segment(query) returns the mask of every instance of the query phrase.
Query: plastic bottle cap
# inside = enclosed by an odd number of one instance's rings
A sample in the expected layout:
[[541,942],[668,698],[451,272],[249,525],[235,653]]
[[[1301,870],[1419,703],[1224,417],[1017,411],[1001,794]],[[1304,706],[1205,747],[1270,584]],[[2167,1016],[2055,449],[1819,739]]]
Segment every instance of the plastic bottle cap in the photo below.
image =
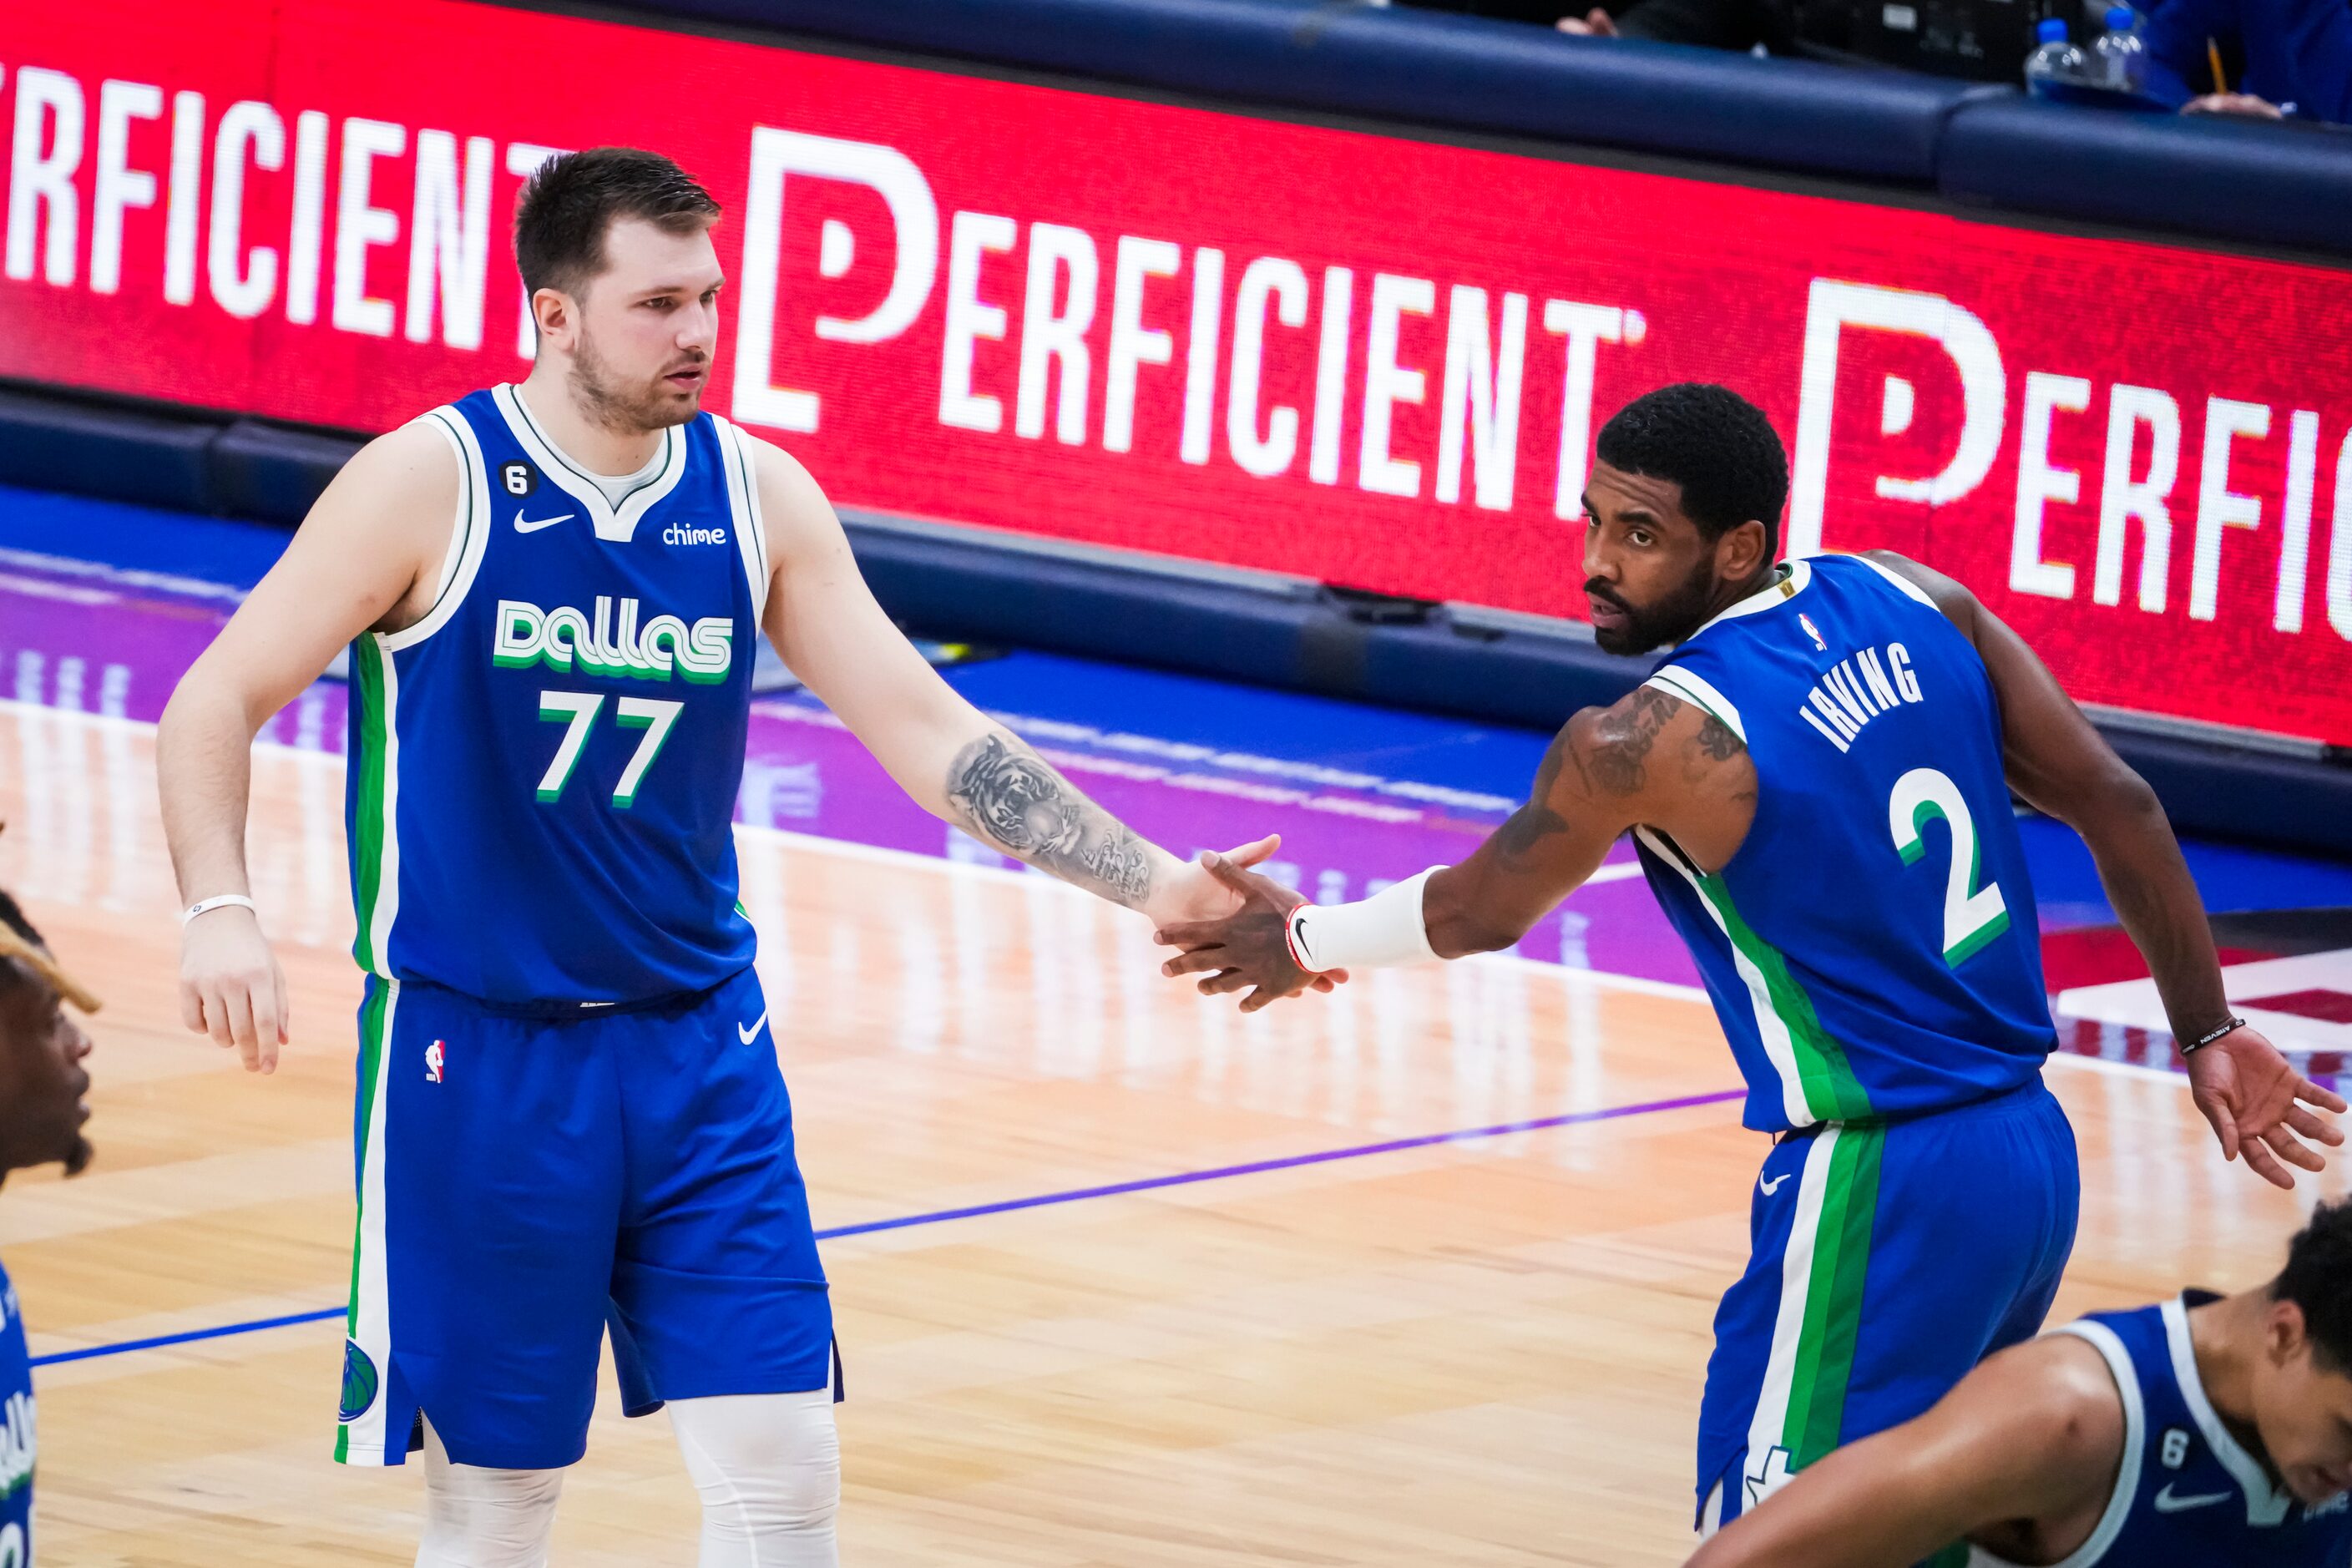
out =
[[2063,18],[2053,18],[2043,19],[2037,26],[2037,38],[2042,43],[2064,42],[2068,39],[2068,26]]
[[2108,9],[2105,16],[2105,26],[2111,30],[2121,31],[2129,29],[2137,23],[2137,12],[2128,5],[2115,5]]

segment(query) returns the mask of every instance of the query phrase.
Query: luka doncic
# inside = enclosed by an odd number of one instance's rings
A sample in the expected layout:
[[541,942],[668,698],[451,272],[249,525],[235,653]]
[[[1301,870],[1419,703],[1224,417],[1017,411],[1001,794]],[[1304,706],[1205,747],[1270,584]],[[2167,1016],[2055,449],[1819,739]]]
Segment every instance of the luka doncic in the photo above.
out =
[[704,1504],[703,1568],[825,1568],[836,1560],[833,1327],[777,1054],[791,1020],[770,1010],[739,888],[731,823],[744,761],[753,647],[762,634],[918,802],[1004,852],[1154,917],[1213,915],[1237,903],[1217,882],[1129,831],[943,682],[874,603],[824,493],[791,456],[699,407],[719,340],[716,202],[668,158],[604,148],[555,158],[529,183],[516,217],[516,258],[539,341],[525,381],[470,394],[370,444],[324,494],[280,561],[184,679],[158,729],[158,764],[167,829],[186,905],[181,993],[187,1019],[267,1071],[285,1037],[285,988],[251,900],[242,848],[251,736],[349,644],[352,668],[347,810],[363,1000],[355,1121],[358,1208],[337,1458],[377,1466],[425,1454],[425,1568],[537,1568],[566,1468],[583,1453],[605,1336],[632,1415],[665,1403]]

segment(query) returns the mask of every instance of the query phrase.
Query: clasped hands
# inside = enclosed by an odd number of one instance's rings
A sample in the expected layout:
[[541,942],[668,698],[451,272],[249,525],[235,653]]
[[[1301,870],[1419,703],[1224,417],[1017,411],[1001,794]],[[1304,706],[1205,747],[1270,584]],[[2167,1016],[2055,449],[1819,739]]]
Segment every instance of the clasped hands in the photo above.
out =
[[1291,953],[1286,932],[1289,911],[1307,901],[1300,894],[1248,868],[1264,861],[1279,841],[1271,837],[1225,855],[1204,851],[1197,864],[1222,893],[1223,910],[1203,918],[1160,921],[1154,940],[1180,952],[1161,966],[1166,976],[1198,975],[1197,989],[1204,995],[1248,991],[1239,1004],[1245,1014],[1311,989],[1327,993],[1348,977],[1344,970],[1314,974],[1299,968]]

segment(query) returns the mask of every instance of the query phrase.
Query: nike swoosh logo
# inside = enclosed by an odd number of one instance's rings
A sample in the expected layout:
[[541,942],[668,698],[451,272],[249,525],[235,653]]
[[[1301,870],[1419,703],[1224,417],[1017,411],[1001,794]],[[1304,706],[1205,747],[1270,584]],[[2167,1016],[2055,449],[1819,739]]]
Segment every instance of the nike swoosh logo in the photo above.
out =
[[1766,1196],[1774,1195],[1778,1190],[1790,1177],[1787,1173],[1780,1176],[1769,1181],[1759,1180],[1759,1188]]
[[741,1043],[748,1046],[756,1038],[767,1023],[768,1013],[764,1010],[754,1022],[747,1026],[739,1024],[737,1029]]
[[522,515],[522,509],[519,507],[513,520],[514,530],[519,533],[530,533],[569,520],[576,514],[564,514],[539,520],[526,520]]
[[2172,1485],[2168,1483],[2154,1499],[2155,1510],[2160,1513],[2172,1513],[2228,1501],[2235,1494],[2229,1492],[2177,1496],[2173,1494]]

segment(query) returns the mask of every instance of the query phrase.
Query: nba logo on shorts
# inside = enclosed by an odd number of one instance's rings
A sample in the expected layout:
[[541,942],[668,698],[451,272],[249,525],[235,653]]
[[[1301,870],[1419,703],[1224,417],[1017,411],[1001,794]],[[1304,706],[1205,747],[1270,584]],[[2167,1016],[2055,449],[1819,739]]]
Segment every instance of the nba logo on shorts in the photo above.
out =
[[445,1061],[445,1042],[436,1038],[429,1046],[425,1055],[427,1081],[436,1084],[442,1082]]

